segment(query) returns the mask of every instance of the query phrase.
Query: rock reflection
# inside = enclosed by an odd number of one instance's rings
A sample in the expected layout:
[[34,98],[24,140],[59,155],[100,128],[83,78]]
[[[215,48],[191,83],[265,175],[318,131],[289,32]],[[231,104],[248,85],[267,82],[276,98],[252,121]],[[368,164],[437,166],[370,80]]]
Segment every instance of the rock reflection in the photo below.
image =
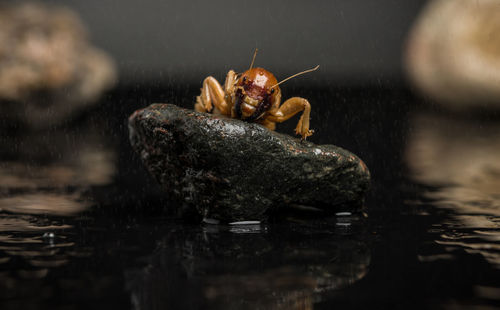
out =
[[105,129],[93,124],[84,123],[74,128],[63,128],[59,130],[40,132],[26,132],[13,135],[0,135],[0,190],[51,188],[82,187],[96,185],[105,185],[111,182],[115,171],[115,152],[110,146],[103,133]]
[[106,140],[101,133],[103,129],[94,124],[85,123],[71,128],[41,132],[25,132],[21,134],[0,136],[0,140],[2,147],[0,151],[0,211],[13,213],[34,214],[46,214],[58,216],[71,216],[83,211],[88,208],[91,204],[85,194],[90,187],[110,184],[116,171],[114,151],[106,144]]
[[173,231],[161,242],[153,255],[149,257],[147,267],[139,270],[129,270],[126,275],[127,283],[136,309],[182,308],[239,309],[310,309],[330,292],[350,285],[364,277],[367,272],[370,261],[369,249],[363,241],[352,236],[337,235],[335,223],[330,223],[326,228],[324,223],[321,229],[297,224],[285,227],[278,225],[260,228],[259,232],[253,230],[248,233],[232,232],[233,228],[221,226],[209,225],[200,230],[191,230],[180,228]]
[[[428,191],[425,196],[430,199],[433,205],[453,211],[454,216],[447,222],[442,224],[444,228],[440,238],[436,242],[445,246],[451,252],[456,249],[462,249],[469,253],[480,254],[493,266],[500,269],[500,124],[492,122],[469,120],[458,120],[447,117],[427,114],[422,114],[414,118],[414,129],[410,138],[407,150],[407,164],[415,180],[423,184],[432,186],[436,189]],[[422,256],[424,260],[432,260],[435,258]]]
[[82,201],[78,194],[65,194],[43,193],[32,193],[28,194],[16,195],[10,197],[0,198],[0,211],[6,211],[14,213],[41,214],[49,214],[59,216],[73,215],[83,211],[91,204],[87,201]]
[[92,204],[90,194],[91,187],[105,185],[112,181],[115,170],[114,152],[106,142],[103,134],[104,130],[95,122],[82,121],[81,123],[58,129],[40,132],[15,132],[8,134],[1,132],[0,138],[0,299],[10,301],[14,308],[22,309],[29,308],[39,300],[53,295],[54,291],[46,285],[47,278],[57,269],[68,264],[77,257],[88,256],[90,250],[77,246],[67,237],[74,232],[74,227],[65,223],[68,216],[74,216],[85,210]]

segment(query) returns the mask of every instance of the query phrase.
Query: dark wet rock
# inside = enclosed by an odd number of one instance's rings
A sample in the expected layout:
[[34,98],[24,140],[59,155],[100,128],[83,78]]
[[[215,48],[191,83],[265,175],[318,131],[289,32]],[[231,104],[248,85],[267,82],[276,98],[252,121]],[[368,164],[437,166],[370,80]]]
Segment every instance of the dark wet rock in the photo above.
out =
[[227,221],[265,219],[269,212],[278,211],[282,208],[310,206],[329,213],[341,211],[359,211],[363,204],[363,196],[369,185],[370,176],[367,167],[359,158],[344,149],[331,145],[318,145],[268,130],[260,125],[184,109],[168,104],[154,104],[133,114],[129,119],[130,142],[149,170],[168,193],[182,201],[180,205],[183,210],[195,210],[203,217]]

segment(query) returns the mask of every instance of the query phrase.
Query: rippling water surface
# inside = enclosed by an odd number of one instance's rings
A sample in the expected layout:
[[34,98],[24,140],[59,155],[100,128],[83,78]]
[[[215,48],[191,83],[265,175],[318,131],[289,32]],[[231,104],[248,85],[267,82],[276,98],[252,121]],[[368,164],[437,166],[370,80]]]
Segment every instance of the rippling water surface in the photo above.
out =
[[[382,308],[491,309],[500,307],[500,127],[498,119],[455,115],[433,111],[402,90],[296,90],[297,95],[310,98],[313,103],[312,125],[317,133],[310,140],[319,143],[333,143],[353,151],[365,160],[373,175],[373,183],[366,202],[367,214],[344,214],[331,218],[316,218],[300,213],[288,214],[265,223],[235,226],[202,224],[176,219],[171,210],[176,206],[167,199],[130,149],[127,139],[126,118],[133,110],[152,102],[183,98],[178,104],[189,106],[197,88],[173,95],[160,89],[146,93],[120,89],[98,108],[71,123],[43,132],[28,132],[15,128],[2,129],[0,160],[0,309],[74,309],[105,308],[139,309],[280,309]],[[280,127],[283,132],[293,132],[293,121]]]

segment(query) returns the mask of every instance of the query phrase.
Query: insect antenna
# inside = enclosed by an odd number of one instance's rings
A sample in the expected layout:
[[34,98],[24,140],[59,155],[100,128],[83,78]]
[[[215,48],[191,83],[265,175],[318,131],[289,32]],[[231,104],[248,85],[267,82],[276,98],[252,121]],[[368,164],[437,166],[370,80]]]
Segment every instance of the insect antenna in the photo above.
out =
[[316,70],[320,67],[319,66],[318,64],[317,66],[311,69],[306,70],[295,74],[286,78],[278,83],[270,87],[271,88],[272,88],[279,85],[280,84],[288,80],[303,74],[311,72]]
[[256,48],[254,52],[253,59],[252,57],[252,62],[251,62],[249,70],[252,69],[254,63],[258,50],[258,48]]

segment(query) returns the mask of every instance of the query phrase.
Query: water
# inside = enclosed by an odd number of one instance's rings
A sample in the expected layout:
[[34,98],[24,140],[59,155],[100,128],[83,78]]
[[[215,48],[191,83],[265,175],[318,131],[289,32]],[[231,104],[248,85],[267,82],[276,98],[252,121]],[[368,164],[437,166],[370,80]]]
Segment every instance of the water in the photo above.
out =
[[[186,222],[175,218],[169,207],[174,207],[147,173],[127,142],[126,118],[132,111],[150,103],[175,100],[183,106],[190,106],[198,87],[170,89],[123,86],[106,97],[100,106],[72,122],[42,133],[29,133],[16,128],[7,129],[1,137],[0,192],[0,309],[80,309],[99,308],[144,309],[288,309],[373,308],[487,309],[500,307],[500,158],[498,117],[450,115],[424,104],[403,89],[282,89],[285,95],[291,93],[309,98],[313,106],[311,126],[316,131],[311,140],[318,143],[333,143],[351,150],[365,160],[373,175],[372,189],[367,196],[367,214],[339,214],[336,218],[318,219],[291,214],[262,223],[227,226]],[[280,125],[280,131],[292,134],[296,119]]]

